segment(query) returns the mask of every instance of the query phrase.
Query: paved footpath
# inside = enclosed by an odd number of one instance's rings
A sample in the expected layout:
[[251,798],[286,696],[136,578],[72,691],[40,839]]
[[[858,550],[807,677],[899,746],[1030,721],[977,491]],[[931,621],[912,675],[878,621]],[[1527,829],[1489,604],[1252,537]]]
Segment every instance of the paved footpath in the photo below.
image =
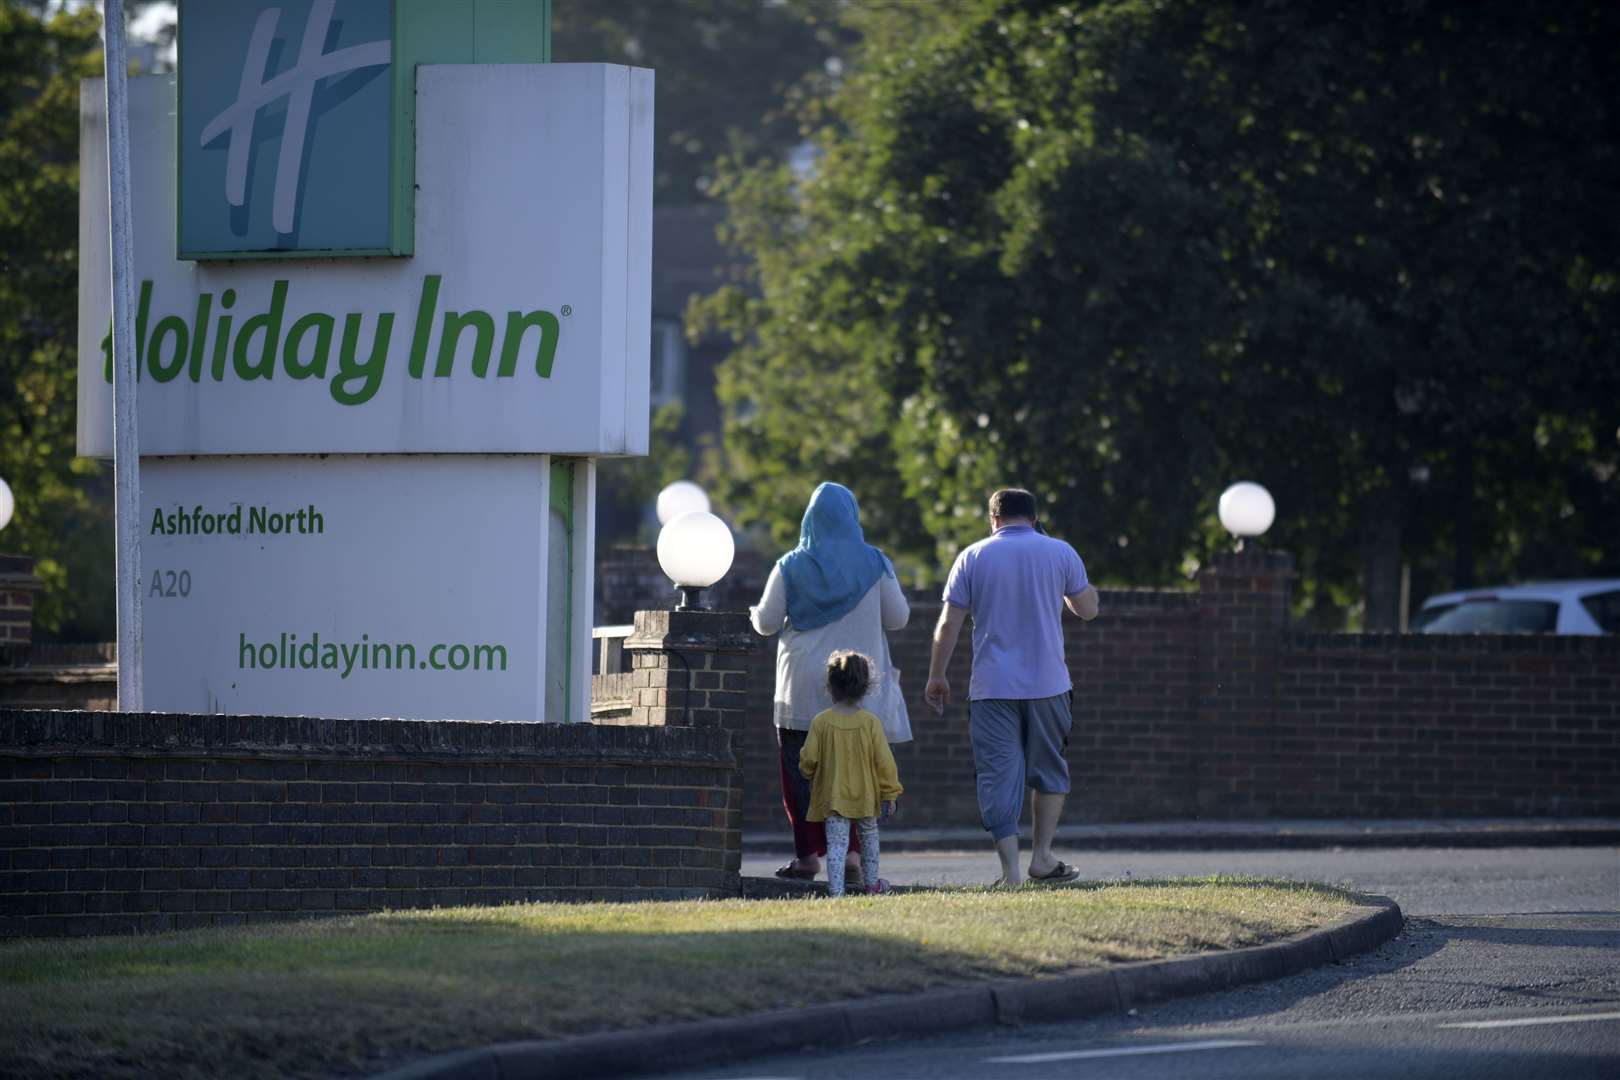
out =
[[[1059,846],[1059,855],[1080,869],[1085,880],[1145,879],[1220,874],[1239,874],[1323,882],[1395,899],[1407,915],[1443,914],[1464,915],[1569,911],[1613,911],[1620,907],[1620,847],[1468,848],[1364,848],[1269,851],[1076,851]],[[899,884],[988,884],[999,872],[994,854],[988,848],[971,851],[884,851],[880,861],[881,875]],[[745,853],[743,874],[768,878],[786,857]]]
[[[1070,1023],[994,1028],[937,1038],[898,1038],[748,1061],[735,1066],[668,1074],[672,1080],[1016,1080],[1059,1077],[1157,1080],[1195,1075],[1202,1080],[1249,1077],[1521,1078],[1613,1080],[1620,1075],[1620,847],[1390,848],[1351,846],[1336,850],[1060,851],[1093,878],[1160,877],[1213,873],[1254,874],[1326,881],[1393,897],[1410,917],[1405,930],[1391,942],[1362,956],[1283,979]],[[883,856],[883,875],[904,883],[978,882],[995,869],[990,852],[899,851]],[[769,873],[770,853],[748,853],[744,873]]]

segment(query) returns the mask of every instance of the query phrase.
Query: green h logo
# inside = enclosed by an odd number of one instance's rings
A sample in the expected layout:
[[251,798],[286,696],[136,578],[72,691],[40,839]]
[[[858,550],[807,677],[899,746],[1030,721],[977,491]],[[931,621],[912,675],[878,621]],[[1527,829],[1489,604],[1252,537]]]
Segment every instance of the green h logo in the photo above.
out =
[[391,68],[395,58],[395,0],[183,0],[179,18],[179,252],[182,258],[223,258],[294,254],[397,254],[409,251],[409,223],[394,213],[394,145],[400,120]]
[[420,64],[543,63],[550,60],[550,0],[179,0],[178,253],[182,259],[411,255],[414,237],[414,164],[415,72]]

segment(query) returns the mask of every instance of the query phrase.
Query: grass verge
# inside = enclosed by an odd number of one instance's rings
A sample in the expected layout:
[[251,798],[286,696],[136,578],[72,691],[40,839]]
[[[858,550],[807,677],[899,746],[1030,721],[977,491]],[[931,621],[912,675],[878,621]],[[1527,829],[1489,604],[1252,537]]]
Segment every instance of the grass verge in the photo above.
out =
[[461,1047],[722,1016],[1009,976],[1037,977],[1103,964],[1255,944],[1333,920],[1354,904],[1348,893],[1326,887],[1257,879],[1209,878],[1002,891],[956,889],[842,899],[569,905],[539,904],[394,913],[231,930],[204,930],[131,938],[15,942],[0,946],[0,1076],[207,1077],[327,1076],[369,1072],[415,1057]]

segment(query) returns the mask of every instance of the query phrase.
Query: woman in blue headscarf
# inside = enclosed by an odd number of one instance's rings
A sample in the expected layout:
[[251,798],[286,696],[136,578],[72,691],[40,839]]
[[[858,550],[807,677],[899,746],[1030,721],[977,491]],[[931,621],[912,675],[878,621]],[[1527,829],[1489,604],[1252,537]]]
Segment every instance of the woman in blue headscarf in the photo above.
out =
[[[795,859],[775,872],[781,877],[809,880],[816,876],[827,848],[823,823],[806,821],[811,787],[799,771],[799,756],[814,716],[833,705],[825,683],[828,655],[837,650],[857,650],[874,661],[874,685],[861,705],[881,720],[890,743],[910,741],[911,730],[897,670],[893,667],[885,632],[906,626],[910,610],[890,561],[879,549],[865,543],[854,493],[834,482],[817,486],[802,519],[800,544],[775,563],[759,603],[751,609],[752,626],[762,635],[779,634],[774,715],[779,745],[784,806],[794,831]],[[858,876],[858,846],[853,837],[849,873]]]

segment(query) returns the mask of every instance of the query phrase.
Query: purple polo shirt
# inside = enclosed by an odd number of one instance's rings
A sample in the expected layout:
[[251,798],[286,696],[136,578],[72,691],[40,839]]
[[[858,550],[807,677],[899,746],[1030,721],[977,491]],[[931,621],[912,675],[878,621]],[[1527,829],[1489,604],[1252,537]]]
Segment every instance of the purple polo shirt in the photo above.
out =
[[959,553],[946,582],[943,600],[971,612],[973,649],[970,699],[1029,699],[1051,697],[1071,690],[1072,684],[1064,656],[1062,629],[1063,598],[1083,591],[1089,582],[1083,562],[1070,544],[1047,536],[1026,525],[1007,525]]

